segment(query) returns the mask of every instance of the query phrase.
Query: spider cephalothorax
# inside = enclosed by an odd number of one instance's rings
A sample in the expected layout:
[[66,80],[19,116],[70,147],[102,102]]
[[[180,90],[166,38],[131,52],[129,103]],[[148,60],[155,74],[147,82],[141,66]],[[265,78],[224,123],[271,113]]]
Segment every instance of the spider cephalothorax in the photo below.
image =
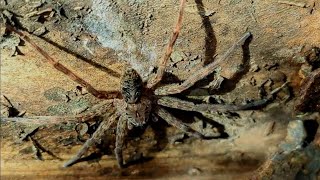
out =
[[[203,103],[197,104],[169,96],[172,94],[178,94],[194,85],[198,81],[206,77],[210,74],[226,59],[252,35],[250,33],[246,33],[221,57],[205,67],[192,73],[189,78],[180,84],[164,85],[159,84],[163,77],[167,63],[172,52],[173,46],[179,34],[181,27],[183,14],[183,10],[185,6],[185,0],[180,0],[180,4],[178,20],[172,36],[167,47],[164,57],[159,61],[156,75],[149,78],[145,84],[143,82],[139,74],[133,68],[127,68],[122,76],[121,81],[120,92],[108,92],[96,90],[89,83],[82,79],[70,70],[52,58],[29,38],[27,32],[18,30],[7,24],[8,29],[17,33],[23,39],[28,42],[37,50],[58,70],[62,72],[87,89],[89,93],[100,99],[104,99],[101,104],[106,103],[112,104],[107,108],[116,108],[102,121],[97,129],[90,138],[85,143],[74,158],[73,158],[64,165],[66,167],[71,165],[78,161],[81,157],[85,155],[89,148],[96,144],[100,143],[106,132],[113,124],[117,123],[115,153],[119,166],[123,166],[122,150],[126,133],[128,129],[145,125],[151,116],[158,117],[164,120],[169,124],[192,136],[200,138],[212,138],[206,136],[202,133],[195,130],[169,113],[165,108],[172,108],[187,111],[192,111],[210,113],[218,111],[230,111],[243,110],[263,105],[274,98],[272,96],[285,86],[286,82],[283,86],[274,90],[267,98],[248,104],[238,106],[234,105],[216,104]],[[95,116],[103,115],[108,111],[98,104],[98,109],[83,115],[83,121],[91,119]]]

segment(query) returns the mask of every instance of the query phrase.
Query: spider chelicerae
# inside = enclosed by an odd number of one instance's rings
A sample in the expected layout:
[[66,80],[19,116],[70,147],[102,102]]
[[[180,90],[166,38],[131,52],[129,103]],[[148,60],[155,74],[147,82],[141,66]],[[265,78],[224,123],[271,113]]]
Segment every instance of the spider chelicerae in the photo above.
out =
[[[226,59],[252,35],[250,33],[246,33],[221,57],[202,69],[194,73],[186,80],[180,84],[175,84],[163,85],[159,82],[162,80],[166,67],[182,25],[182,21],[185,4],[185,0],[181,0],[180,3],[178,19],[172,36],[167,47],[163,58],[158,61],[156,74],[152,76],[144,83],[137,71],[129,67],[125,71],[121,79],[121,86],[119,92],[107,92],[97,90],[84,80],[63,65],[52,58],[42,49],[31,40],[27,31],[19,30],[8,24],[7,29],[16,33],[24,40],[28,42],[54,66],[58,70],[69,76],[70,78],[86,88],[88,92],[98,98],[103,99],[111,104],[115,109],[113,113],[101,122],[99,126],[90,138],[85,143],[76,155],[70,160],[64,164],[65,168],[75,163],[86,154],[90,147],[101,142],[101,140],[105,135],[107,130],[115,123],[117,123],[115,153],[119,167],[124,167],[124,162],[122,152],[124,145],[124,138],[129,128],[144,126],[153,115],[157,116],[164,120],[169,124],[181,130],[191,136],[204,139],[211,138],[193,129],[169,113],[164,107],[178,109],[188,111],[204,112],[229,111],[244,110],[263,105],[273,99],[273,95],[286,85],[286,83],[272,91],[269,96],[264,99],[243,105],[228,105],[204,103],[197,104],[171,96],[182,92],[190,88],[197,82],[203,79],[215,71],[216,68]],[[89,113],[82,118],[86,119],[98,114],[102,114],[106,109],[100,109],[98,113]]]

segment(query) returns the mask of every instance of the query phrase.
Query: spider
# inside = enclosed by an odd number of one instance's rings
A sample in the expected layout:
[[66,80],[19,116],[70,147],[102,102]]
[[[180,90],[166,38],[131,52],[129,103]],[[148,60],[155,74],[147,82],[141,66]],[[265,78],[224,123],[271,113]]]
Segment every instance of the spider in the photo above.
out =
[[[89,93],[100,99],[104,99],[111,102],[112,106],[116,109],[108,118],[102,121],[97,129],[73,158],[64,164],[64,168],[74,164],[85,155],[88,150],[94,145],[100,143],[101,139],[105,136],[105,132],[115,123],[117,123],[116,134],[116,144],[114,150],[118,165],[121,168],[125,166],[122,153],[124,143],[124,139],[127,131],[135,127],[143,126],[147,123],[151,116],[157,116],[164,120],[169,124],[177,128],[191,136],[204,139],[208,139],[213,138],[207,136],[193,129],[169,113],[165,108],[170,108],[179,109],[187,111],[205,112],[228,111],[244,110],[263,105],[273,99],[273,95],[279,91],[286,83],[280,87],[275,89],[267,98],[251,103],[244,105],[227,105],[203,103],[197,104],[168,95],[178,94],[190,88],[197,82],[201,80],[210,74],[241,45],[251,36],[251,33],[246,33],[222,56],[217,60],[208,65],[199,71],[195,72],[186,80],[180,84],[161,85],[160,82],[164,75],[167,64],[173,50],[173,47],[181,29],[184,9],[187,0],[180,0],[179,13],[177,22],[171,38],[168,44],[163,58],[159,60],[156,74],[144,82],[136,70],[128,67],[121,78],[121,84],[120,91],[110,92],[101,91],[97,90],[87,82],[67,68],[52,58],[42,49],[37,45],[28,37],[29,33],[22,30],[19,30],[7,24],[7,29],[16,33],[24,40],[28,42],[55,68],[68,76],[82,86],[86,88]],[[88,116],[83,116],[83,118],[91,118],[90,112]],[[100,114],[107,109],[100,110]]]

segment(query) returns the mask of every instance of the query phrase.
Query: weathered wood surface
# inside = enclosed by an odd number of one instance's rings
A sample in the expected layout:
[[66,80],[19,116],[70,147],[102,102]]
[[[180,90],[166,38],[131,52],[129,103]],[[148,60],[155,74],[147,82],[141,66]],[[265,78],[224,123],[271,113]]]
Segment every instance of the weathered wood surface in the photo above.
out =
[[[196,179],[247,179],[269,155],[277,150],[277,146],[284,138],[286,131],[286,122],[296,117],[293,111],[294,99],[286,104],[283,100],[287,93],[283,92],[275,103],[262,110],[239,113],[242,119],[223,117],[215,117],[217,122],[222,122],[234,136],[224,139],[206,141],[193,139],[188,139],[179,144],[171,145],[167,140],[179,132],[163,124],[154,132],[149,127],[140,139],[138,135],[131,137],[125,152],[126,159],[134,159],[140,152],[148,159],[144,162],[139,162],[121,170],[117,168],[115,159],[111,152],[115,134],[109,133],[110,144],[105,149],[108,155],[104,155],[101,160],[93,160],[82,162],[66,169],[61,168],[62,164],[74,155],[81,146],[82,142],[75,140],[77,134],[75,130],[65,125],[40,128],[33,137],[36,141],[62,159],[55,159],[43,152],[43,161],[35,159],[30,141],[20,142],[18,135],[22,133],[18,124],[1,124],[1,179],[88,179],[92,178],[111,179],[129,178]],[[301,81],[308,72],[301,71],[307,63],[300,54],[301,49],[320,45],[319,3],[313,0],[296,0],[307,5],[302,7],[272,0],[258,1],[200,1],[188,1],[181,34],[174,49],[179,56],[171,61],[168,70],[182,80],[187,78],[193,71],[197,71],[205,64],[212,61],[215,54],[222,55],[237,38],[247,30],[254,35],[248,49],[238,50],[236,54],[222,65],[221,76],[227,79],[228,87],[216,98],[231,102],[241,103],[246,99],[259,99],[258,86],[270,78],[272,81],[267,88],[268,92],[282,84],[284,79],[290,81],[294,96],[298,94]],[[46,27],[48,32],[42,36],[52,43],[46,43],[44,39],[34,38],[35,42],[60,62],[70,68],[98,89],[105,90],[118,90],[120,76],[126,59],[118,52],[109,47],[102,47],[103,42],[98,42],[97,35],[79,31],[78,24],[82,17],[88,15],[87,7],[91,7],[91,1],[61,0],[69,19],[57,15],[42,24],[33,18],[22,25],[28,29]],[[78,90],[75,83],[42,61],[42,57],[26,43],[18,47],[22,55],[11,56],[11,50],[1,49],[1,94],[6,95],[18,111],[26,111],[25,116],[39,116],[56,115],[59,107],[65,107],[63,113],[76,114],[81,110],[68,105],[63,99],[55,100],[48,98],[48,92],[62,90],[72,92]],[[160,58],[175,20],[177,6],[175,1],[155,1],[145,6],[136,6],[119,0],[117,13],[133,24],[123,24],[128,32],[121,35],[120,41],[125,43],[128,37],[137,40],[137,47],[151,46],[154,59]],[[31,2],[25,6],[26,1],[6,1],[10,4],[4,7],[20,15],[25,15],[33,11]],[[154,64],[152,60],[130,58],[132,64],[146,71]],[[82,101],[86,107],[100,102],[96,100],[92,100],[89,105]],[[209,94],[206,90],[193,92],[193,94]],[[44,10],[53,5],[48,3],[38,10]],[[69,25],[74,28],[69,32]],[[140,57],[140,50],[135,57]]]
[[[261,152],[265,149],[269,152],[276,149],[277,141],[281,141],[284,135],[280,135],[281,129],[276,130],[276,133],[270,136],[265,136],[258,127],[243,136],[243,139],[239,139],[232,143],[230,140],[219,141],[213,140],[209,141],[193,139],[187,139],[182,143],[178,143],[172,144],[166,140],[167,136],[163,134],[158,141],[151,127],[147,128],[145,133],[139,138],[130,138],[124,156],[127,162],[132,163],[129,167],[122,169],[118,169],[114,155],[109,153],[113,150],[114,135],[111,133],[108,139],[109,143],[104,148],[107,154],[100,159],[99,156],[92,156],[84,161],[67,168],[62,168],[63,163],[73,156],[81,146],[82,143],[75,138],[76,134],[74,130],[62,130],[56,127],[40,128],[32,137],[47,150],[62,160],[57,159],[44,152],[42,154],[43,160],[37,160],[33,148],[32,141],[20,141],[17,135],[18,126],[11,123],[2,126],[2,133],[9,133],[1,138],[1,177],[5,179],[54,179],[58,178],[71,179],[86,178],[135,179],[150,178],[171,179],[192,179],[196,178],[205,179],[246,179],[251,176],[254,171],[264,160],[268,153]],[[177,133],[173,128],[165,127],[169,137]],[[261,136],[260,140],[254,141],[248,140],[252,132],[257,136]],[[143,159],[139,154],[143,153]],[[93,148],[91,153],[95,152]]]

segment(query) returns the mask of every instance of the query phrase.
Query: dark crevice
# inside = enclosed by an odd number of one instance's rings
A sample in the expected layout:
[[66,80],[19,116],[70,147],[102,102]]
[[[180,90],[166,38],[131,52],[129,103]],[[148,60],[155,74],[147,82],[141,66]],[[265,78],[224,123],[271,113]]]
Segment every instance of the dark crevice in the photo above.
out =
[[311,143],[314,139],[316,134],[319,127],[319,125],[317,121],[315,120],[307,120],[303,121],[304,125],[307,135],[306,139],[305,137],[304,146],[303,144],[304,147]]

